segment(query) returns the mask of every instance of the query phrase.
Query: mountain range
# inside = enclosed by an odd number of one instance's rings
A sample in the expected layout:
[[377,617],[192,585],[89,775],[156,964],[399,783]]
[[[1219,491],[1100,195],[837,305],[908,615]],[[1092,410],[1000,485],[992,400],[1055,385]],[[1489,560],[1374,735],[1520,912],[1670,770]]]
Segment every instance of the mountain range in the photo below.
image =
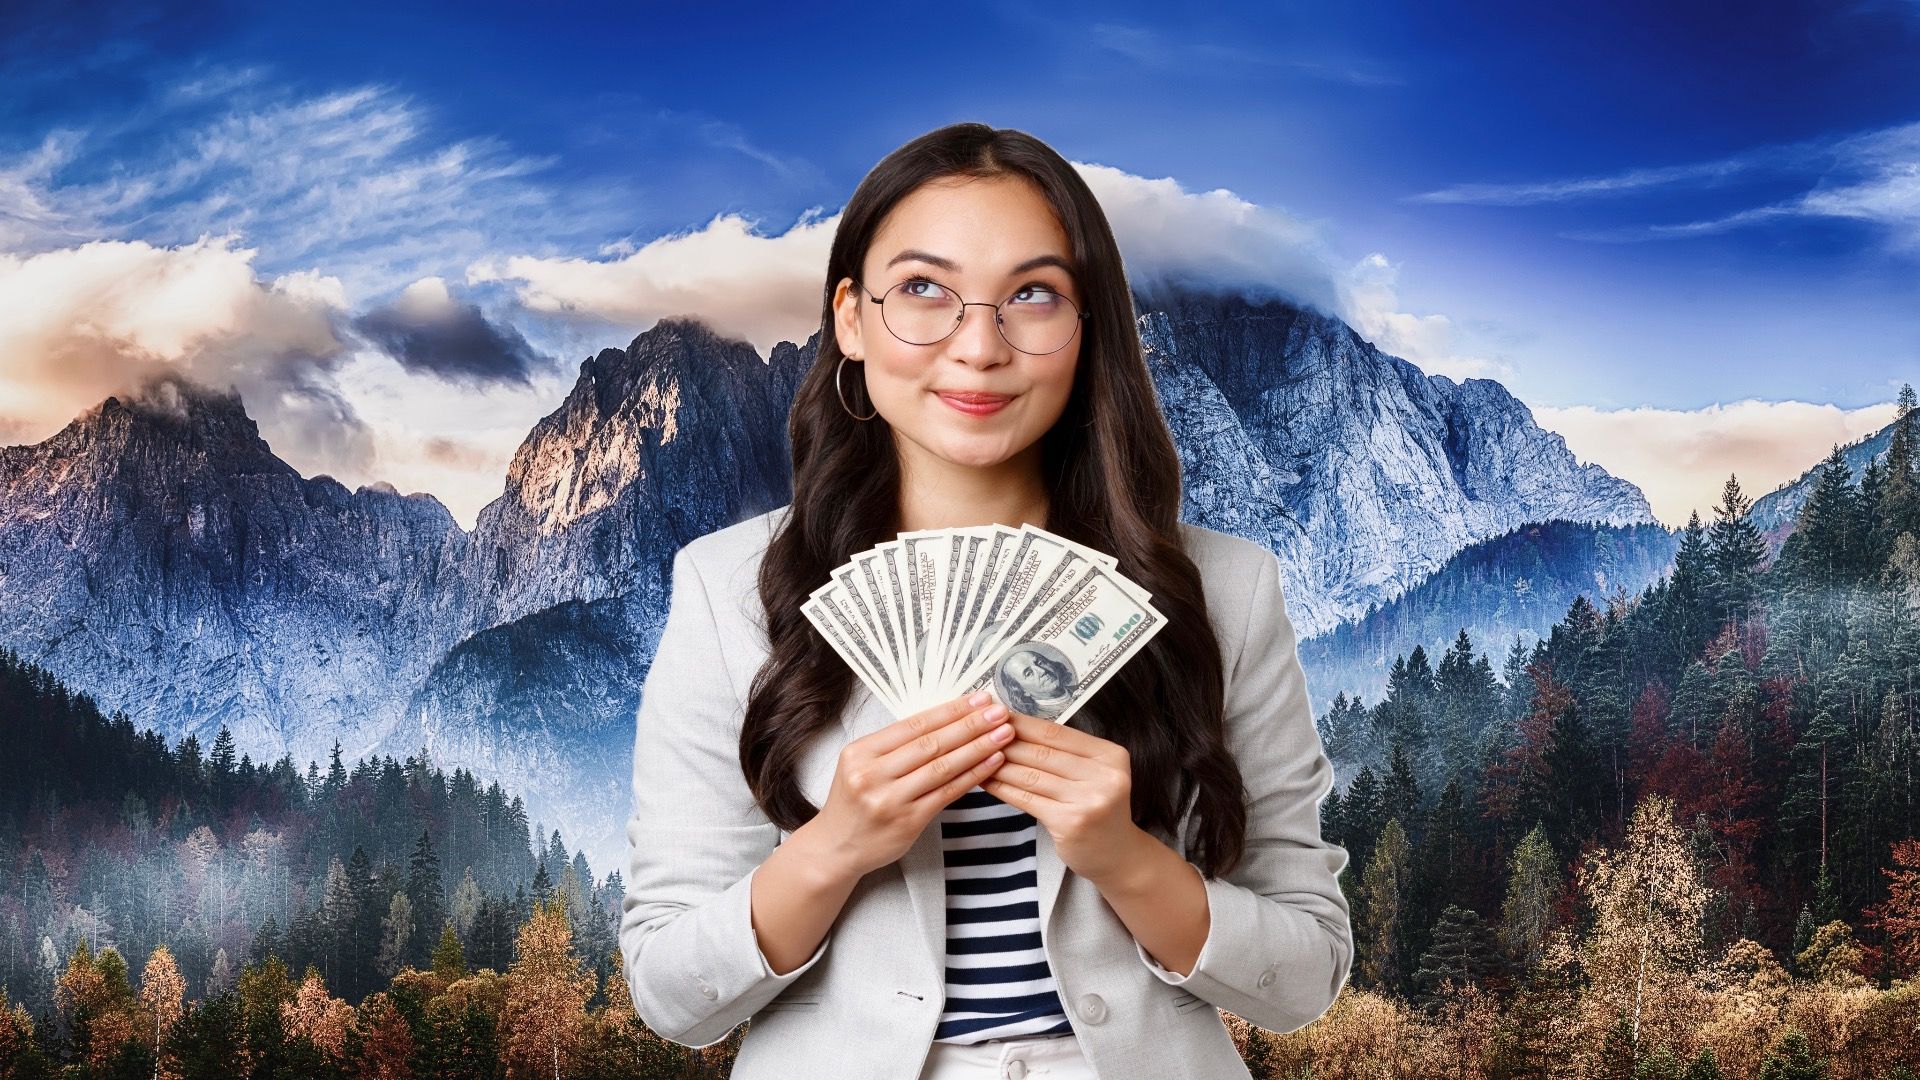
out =
[[[39,444],[0,447],[0,641],[140,724],[207,742],[223,724],[254,759],[326,760],[337,740],[344,755],[429,753],[443,767],[465,765],[525,796],[530,814],[604,866],[617,865],[635,708],[666,610],[672,556],[686,541],[789,501],[787,405],[819,342],[779,343],[768,357],[680,316],[583,361],[569,395],[531,429],[510,462],[502,492],[466,531],[432,495],[303,476],[271,452],[237,394],[168,375],[103,401]],[[1323,633],[1401,595],[1468,545],[1536,521],[1562,520],[1623,527],[1655,521],[1638,488],[1576,458],[1496,381],[1432,376],[1371,346],[1337,318],[1284,302],[1179,291],[1136,306],[1140,339],[1185,468],[1184,519],[1255,540],[1279,554],[1290,612],[1302,639]]]

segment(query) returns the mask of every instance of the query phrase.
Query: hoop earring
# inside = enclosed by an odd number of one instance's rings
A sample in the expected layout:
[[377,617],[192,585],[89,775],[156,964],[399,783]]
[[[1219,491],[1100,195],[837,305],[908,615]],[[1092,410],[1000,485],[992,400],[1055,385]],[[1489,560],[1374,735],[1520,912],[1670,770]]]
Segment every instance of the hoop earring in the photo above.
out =
[[863,421],[870,420],[877,415],[877,407],[867,417],[860,417],[849,407],[841,383],[841,372],[848,357],[843,355],[836,368],[835,380],[836,384],[836,391],[840,398],[844,410],[857,421]]

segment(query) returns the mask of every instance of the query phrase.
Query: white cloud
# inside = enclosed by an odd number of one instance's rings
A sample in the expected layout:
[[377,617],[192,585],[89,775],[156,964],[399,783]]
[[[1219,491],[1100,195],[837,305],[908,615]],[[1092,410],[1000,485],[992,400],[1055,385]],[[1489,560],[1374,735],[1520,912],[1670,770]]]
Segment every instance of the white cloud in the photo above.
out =
[[721,334],[752,343],[764,356],[780,341],[803,341],[819,328],[825,263],[838,217],[800,223],[777,236],[758,235],[751,220],[729,212],[715,217],[701,229],[660,237],[619,258],[604,261],[575,257],[512,256],[477,261],[467,269],[467,282],[518,281],[517,298],[522,305],[536,312],[596,317],[616,324],[643,327],[670,315],[698,316]]
[[1852,409],[1799,401],[1763,401],[1751,399],[1693,410],[1644,407],[1606,411],[1588,406],[1556,407],[1529,406],[1539,424],[1562,435],[1576,457],[1640,486],[1657,518],[1669,526],[1682,526],[1695,510],[1709,524],[1728,475],[1737,475],[1743,492],[1753,501],[1801,475],[1828,455],[1835,444],[1845,445],[1881,429],[1895,418],[1897,405],[1888,403]]
[[343,393],[354,401],[373,438],[372,460],[365,468],[333,475],[351,488],[379,478],[402,492],[429,491],[445,505],[462,527],[472,529],[483,506],[502,494],[511,458],[533,425],[551,410],[572,384],[572,373],[537,373],[530,383],[457,384],[411,373],[391,357],[369,350],[358,350],[342,366],[337,377]]
[[1400,267],[1378,252],[1370,254],[1349,270],[1341,312],[1343,319],[1367,340],[1386,353],[1406,359],[1428,373],[1444,375],[1460,382],[1468,378],[1503,378],[1512,374],[1509,364],[1456,352],[1456,329],[1452,319],[1443,314],[1415,315],[1398,310],[1397,281]]
[[[1415,316],[1396,311],[1397,268],[1376,254],[1350,270],[1334,255],[1317,224],[1247,200],[1225,189],[1191,193],[1172,178],[1144,178],[1103,164],[1075,163],[1100,202],[1126,259],[1130,285],[1148,295],[1169,284],[1199,285],[1254,294],[1281,294],[1340,316],[1381,347],[1436,372],[1461,377],[1490,371],[1489,362],[1455,353],[1451,323],[1442,315]],[[627,240],[601,246],[598,258],[515,255],[477,260],[467,269],[467,283],[515,282],[518,302],[532,311],[597,319],[637,331],[669,315],[694,315],[728,336],[752,343],[764,356],[780,341],[803,342],[819,328],[824,266],[839,218],[811,207],[786,232],[770,235],[759,232],[755,221],[738,214],[719,214],[700,228],[655,239],[637,247]]]
[[267,286],[252,273],[253,249],[236,247],[230,234],[168,249],[141,242],[101,241],[29,256],[0,253],[0,380],[1,426],[17,441],[39,441],[110,394],[130,392],[149,375],[173,369],[214,387],[235,386],[275,452],[305,472],[369,459],[370,444],[351,407],[331,386],[330,370],[344,353],[334,327],[339,283],[313,272],[288,275]]
[[1125,258],[1130,285],[1148,295],[1168,283],[1196,284],[1252,292],[1273,291],[1336,313],[1341,305],[1341,273],[1318,225],[1278,209],[1251,202],[1224,188],[1191,193],[1170,177],[1147,178],[1100,164],[1074,163],[1101,204]]

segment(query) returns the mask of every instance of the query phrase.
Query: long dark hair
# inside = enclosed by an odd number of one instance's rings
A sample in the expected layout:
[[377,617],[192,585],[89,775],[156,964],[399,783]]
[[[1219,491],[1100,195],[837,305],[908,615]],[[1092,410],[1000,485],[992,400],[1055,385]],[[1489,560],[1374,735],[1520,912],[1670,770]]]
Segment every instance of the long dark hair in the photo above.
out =
[[[771,652],[750,686],[739,746],[743,771],[761,809],[782,829],[795,830],[819,812],[798,789],[795,766],[810,737],[838,722],[852,696],[854,675],[800,610],[812,591],[852,555],[898,536],[900,471],[891,429],[882,416],[857,422],[843,405],[834,380],[842,354],[834,331],[834,287],[844,277],[859,279],[868,247],[892,207],[928,181],[952,177],[1024,177],[1047,197],[1065,233],[1087,311],[1074,381],[1064,413],[1042,439],[1049,530],[1115,556],[1120,571],[1146,589],[1167,623],[1074,717],[1075,725],[1126,747],[1131,761],[1133,820],[1172,836],[1189,797],[1196,801],[1186,856],[1210,877],[1224,873],[1241,859],[1247,819],[1241,773],[1224,742],[1224,661],[1207,612],[1200,573],[1184,549],[1180,525],[1181,475],[1178,455],[1142,354],[1123,264],[1104,212],[1077,171],[1053,149],[1025,132],[962,122],[921,135],[885,157],[862,180],[843,211],[828,260],[818,353],[796,390],[789,417],[793,499],[763,558],[757,576]],[[863,415],[872,411],[859,385],[847,392]]]

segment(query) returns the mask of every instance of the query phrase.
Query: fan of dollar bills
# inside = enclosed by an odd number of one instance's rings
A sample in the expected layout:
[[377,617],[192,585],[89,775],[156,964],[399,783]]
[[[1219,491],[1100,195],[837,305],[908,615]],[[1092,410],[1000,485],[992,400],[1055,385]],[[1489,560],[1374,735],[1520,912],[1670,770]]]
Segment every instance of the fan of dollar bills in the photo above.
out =
[[1158,631],[1164,622],[1145,591],[1117,571],[1115,558],[1030,524],[1017,528],[995,525],[909,532],[852,557],[802,606],[805,615],[897,719],[982,688],[1013,711],[1063,723]]

